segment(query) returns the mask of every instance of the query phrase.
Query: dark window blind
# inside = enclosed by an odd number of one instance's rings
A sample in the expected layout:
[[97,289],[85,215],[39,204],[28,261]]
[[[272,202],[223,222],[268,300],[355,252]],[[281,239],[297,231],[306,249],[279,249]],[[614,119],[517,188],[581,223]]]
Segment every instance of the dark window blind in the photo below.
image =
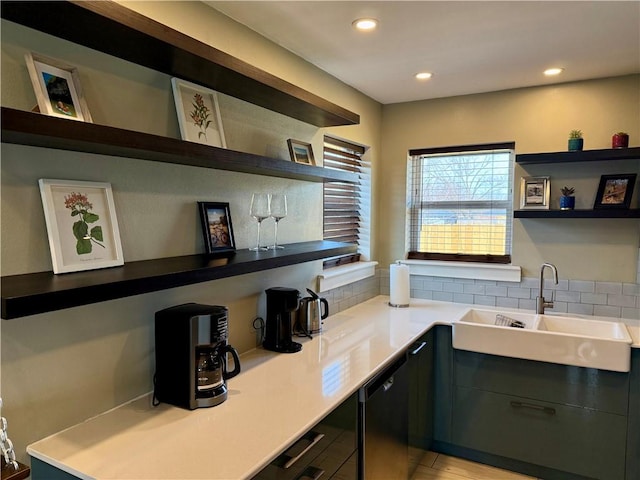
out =
[[[340,182],[324,182],[323,199],[323,239],[356,244],[361,247],[367,233],[364,229],[363,223],[363,202],[368,196],[363,190],[363,179],[368,176],[367,171],[368,167],[362,158],[365,151],[364,147],[346,141],[325,136],[323,154],[323,166],[327,168],[352,172],[359,174],[361,181],[356,184]],[[361,253],[327,259],[324,263],[325,268],[359,261]]]
[[512,196],[514,143],[475,145],[434,149],[411,150],[408,171],[409,223],[409,259],[469,261],[495,263],[510,263],[512,230]]

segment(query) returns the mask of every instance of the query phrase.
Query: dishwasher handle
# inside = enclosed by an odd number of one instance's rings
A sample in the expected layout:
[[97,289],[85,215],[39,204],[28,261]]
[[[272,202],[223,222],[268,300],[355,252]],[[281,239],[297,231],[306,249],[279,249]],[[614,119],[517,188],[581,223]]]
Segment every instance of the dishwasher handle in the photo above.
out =
[[385,392],[389,391],[393,386],[394,380],[393,375],[406,363],[407,359],[406,353],[404,353],[382,372],[377,375],[370,380],[362,387],[360,389],[358,394],[359,402],[364,403],[376,393],[379,391]]

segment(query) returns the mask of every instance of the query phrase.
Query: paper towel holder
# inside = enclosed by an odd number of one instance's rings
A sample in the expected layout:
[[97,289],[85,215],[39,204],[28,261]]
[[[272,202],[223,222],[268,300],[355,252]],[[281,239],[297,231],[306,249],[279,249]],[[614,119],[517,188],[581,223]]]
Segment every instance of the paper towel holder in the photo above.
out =
[[[408,303],[393,303],[390,301],[389,300],[388,304],[390,307],[395,308],[407,308],[411,305]],[[397,265],[402,265],[403,263],[399,260],[394,263]]]

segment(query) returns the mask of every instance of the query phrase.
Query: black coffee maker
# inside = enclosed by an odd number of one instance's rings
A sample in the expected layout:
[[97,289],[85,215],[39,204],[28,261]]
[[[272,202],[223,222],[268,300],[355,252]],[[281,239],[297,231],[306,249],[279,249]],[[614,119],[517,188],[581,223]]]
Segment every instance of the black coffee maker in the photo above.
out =
[[[213,306],[191,303],[172,307],[156,312],[155,319],[156,373],[154,379],[154,401],[163,402],[190,409],[215,406],[225,401],[227,397],[227,389],[226,380],[240,373],[240,362],[236,350],[227,344],[228,332],[228,309],[223,306]],[[232,355],[234,368],[231,372],[227,370],[227,353]]]
[[287,353],[294,353],[300,351],[303,346],[299,343],[292,341],[292,318],[295,318],[295,313],[299,307],[300,294],[298,290],[292,288],[280,287],[275,287],[266,290],[267,302],[267,317],[265,327],[265,335],[263,346],[266,349],[278,352]]

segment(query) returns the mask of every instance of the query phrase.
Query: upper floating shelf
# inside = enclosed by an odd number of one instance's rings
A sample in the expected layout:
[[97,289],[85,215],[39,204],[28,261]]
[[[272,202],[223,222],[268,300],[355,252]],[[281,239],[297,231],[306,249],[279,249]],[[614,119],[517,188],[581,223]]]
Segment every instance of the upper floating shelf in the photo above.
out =
[[352,253],[357,250],[356,245],[330,241],[312,241],[285,245],[285,249],[255,252],[247,250],[240,250],[230,257],[216,257],[204,255],[192,255],[131,262],[118,267],[55,275],[52,271],[1,277],[2,319],[11,319],[152,292],[291,265]]
[[581,162],[598,161],[640,159],[640,147],[633,147],[621,149],[601,149],[597,150],[554,152],[526,154],[522,154],[516,155],[516,162],[522,165],[533,164],[543,164],[564,163]]
[[319,127],[360,124],[360,116],[354,113],[182,33],[144,16],[112,1],[83,1],[2,1],[1,10],[2,18],[173,76],[202,85],[223,93]]
[[591,219],[598,218],[640,218],[640,209],[598,209],[596,210],[518,210],[514,211],[514,218],[587,218]]
[[186,141],[95,124],[76,121],[2,107],[1,114],[2,142],[99,154],[224,170],[314,182],[330,182],[335,181],[353,183],[358,182],[358,175],[350,172],[335,170],[219,148]]

